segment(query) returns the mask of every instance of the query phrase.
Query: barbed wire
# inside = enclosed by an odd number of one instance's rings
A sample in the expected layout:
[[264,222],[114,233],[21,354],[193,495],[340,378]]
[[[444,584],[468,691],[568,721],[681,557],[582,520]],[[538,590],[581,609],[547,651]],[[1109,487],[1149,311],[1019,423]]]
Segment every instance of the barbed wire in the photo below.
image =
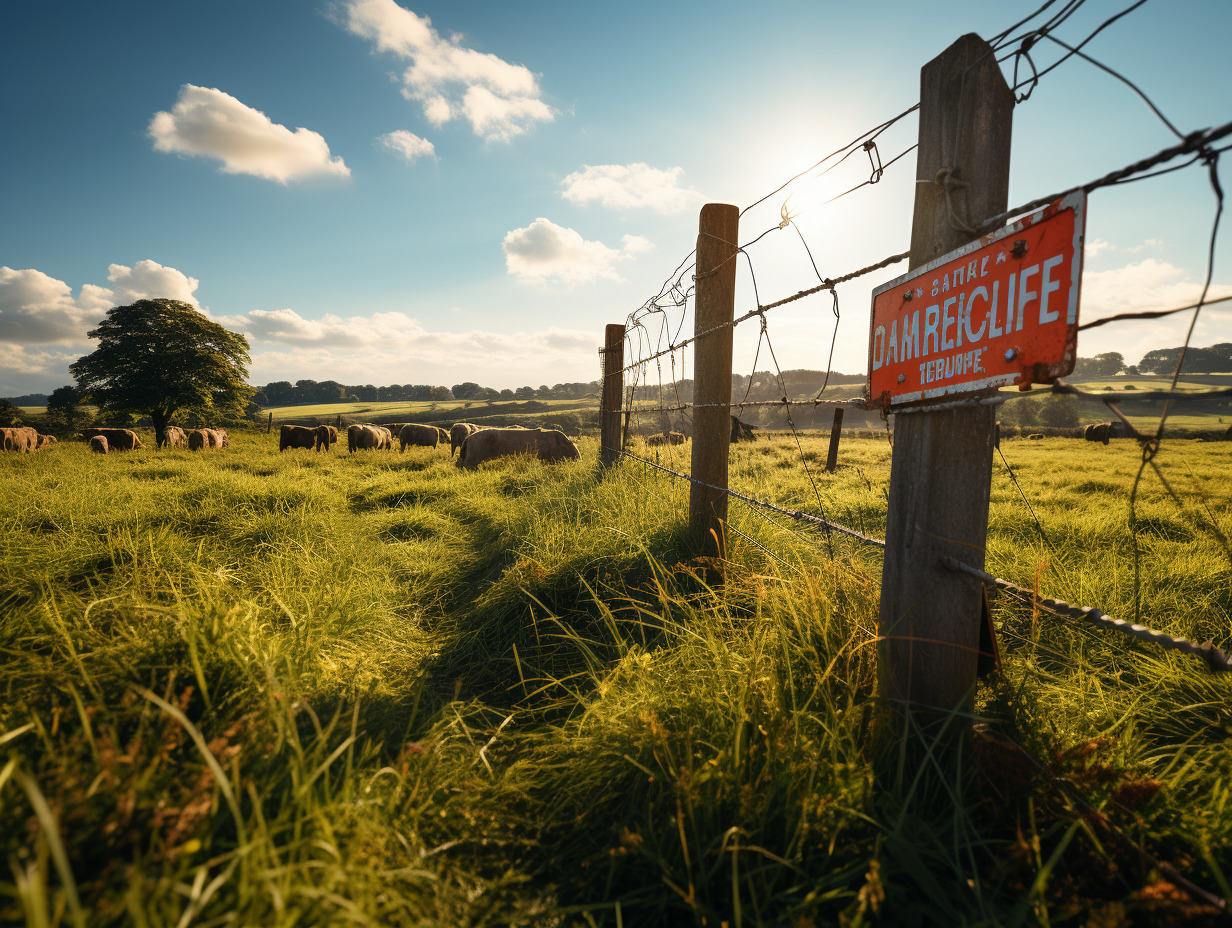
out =
[[1213,671],[1226,672],[1232,669],[1232,661],[1224,651],[1213,646],[1212,642],[1197,644],[1185,638],[1174,637],[1142,625],[1112,618],[1095,607],[1073,605],[1063,600],[1043,597],[1034,592],[948,556],[942,556],[942,563],[949,569],[969,574],[981,580],[984,584],[1006,592],[1057,616],[1073,619],[1122,633],[1139,640],[1151,642],[1167,649],[1175,650],[1201,658]]
[[[840,316],[837,286],[908,259],[909,253],[896,254],[837,277],[824,277],[806,238],[784,201],[779,222],[732,249],[724,263],[744,257],[752,287],[753,307],[728,321],[682,337],[690,303],[696,296],[696,251],[683,259],[657,292],[627,317],[626,334],[632,360],[618,372],[631,375],[622,405],[624,433],[620,457],[740,500],[758,512],[786,516],[796,522],[824,529],[827,543],[834,533],[883,549],[884,542],[829,518],[792,414],[793,410],[858,405],[869,409],[864,398],[821,400],[829,383]],[[1232,389],[1178,391],[1177,385],[1197,317],[1203,306],[1232,299],[1231,295],[1208,300],[1222,199],[1217,170],[1219,155],[1227,149],[1214,144],[1232,134],[1232,122],[1182,135],[1149,97],[1127,77],[1081,51],[1096,35],[1143,4],[1139,0],[1108,19],[1074,46],[1050,34],[1080,8],[1086,0],[1068,0],[1042,25],[1006,41],[1016,29],[1052,8],[1057,0],[1049,0],[1031,15],[993,39],[997,51],[1019,42],[1018,49],[1005,57],[1030,64],[1031,77],[1013,87],[1037,86],[1040,79],[1074,56],[1089,62],[1128,86],[1179,139],[1178,143],[1073,188],[1032,200],[980,223],[972,232],[984,235],[1015,218],[1047,206],[1067,195],[1161,176],[1202,162],[1209,166],[1217,203],[1203,291],[1198,303],[1174,309],[1123,313],[1079,325],[1079,331],[1118,322],[1158,318],[1189,310],[1195,313],[1167,390],[1090,393],[1059,380],[1048,390],[995,391],[936,404],[899,408],[889,414],[909,414],[972,405],[993,405],[1048,393],[1101,401],[1143,445],[1143,460],[1130,495],[1130,521],[1133,528],[1138,485],[1146,466],[1151,466],[1174,501],[1185,507],[1154,461],[1172,403],[1180,397],[1197,402],[1232,397]],[[740,415],[747,409],[782,409],[821,515],[779,505],[739,491],[698,480],[674,467],[672,442],[666,440],[667,467],[625,448],[631,427],[640,432],[643,416],[657,417],[664,433],[671,428],[671,418],[679,413],[682,430],[692,411],[720,406]],[[810,399],[791,399],[769,332],[767,311],[830,291],[835,325],[823,387]],[[732,330],[755,318],[760,322],[752,369],[740,401],[696,403],[683,399],[686,347],[722,330]],[[768,235],[794,227],[817,284],[763,304],[752,250]],[[867,154],[870,176],[824,202],[829,203],[880,182],[886,170],[919,146],[911,145],[888,161],[882,160],[878,137],[917,109],[918,104],[863,133],[740,211],[742,217],[812,171],[823,177],[862,151]],[[1227,658],[1221,651],[1108,617],[1094,607],[1073,607],[1061,600],[1041,599],[1038,604],[1046,611],[1204,657],[1217,669],[1226,669]],[[1117,405],[1131,399],[1137,403],[1164,403],[1155,436],[1139,434]],[[763,346],[769,353],[781,395],[776,399],[750,399]],[[1001,452],[1001,461],[1048,550],[1060,557],[1012,466]],[[1066,50],[1061,58],[1039,71],[1030,57],[1031,48],[1045,38]],[[1140,619],[1141,605],[1137,542],[1135,537],[1134,617]],[[1024,589],[980,572],[1000,588],[1019,595]],[[1212,516],[1211,526],[1227,552],[1228,545]],[[665,385],[663,357],[669,357],[671,380]],[[658,386],[651,384],[650,363],[654,362]],[[682,365],[677,373],[676,353],[680,351]],[[888,436],[890,417],[882,410]]]

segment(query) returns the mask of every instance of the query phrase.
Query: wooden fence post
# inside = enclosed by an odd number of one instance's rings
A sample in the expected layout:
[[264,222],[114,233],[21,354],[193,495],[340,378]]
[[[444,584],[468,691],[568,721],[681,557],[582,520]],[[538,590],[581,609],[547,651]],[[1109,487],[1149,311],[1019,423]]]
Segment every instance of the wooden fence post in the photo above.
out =
[[623,323],[607,325],[605,331],[605,347],[603,353],[603,379],[600,397],[600,425],[601,429],[600,460],[604,466],[610,466],[618,460],[623,444],[621,433],[621,419],[623,388],[623,353],[625,330]]
[[267,426],[267,435],[272,431],[272,422],[273,418],[272,416],[272,412],[268,413]]
[[[879,620],[879,678],[883,696],[908,708],[971,711],[976,674],[982,595],[980,582],[942,567],[941,557],[948,554],[982,570],[984,563],[995,418],[994,406],[982,405],[896,415]],[[973,228],[1007,208],[1013,92],[1006,85],[992,48],[975,34],[963,36],[921,70],[919,147],[910,264],[913,269],[977,237]]]
[[839,444],[844,413],[844,407],[837,405],[834,410],[832,428],[826,466],[826,472],[833,473],[836,468]]
[[691,477],[719,489],[690,484],[689,532],[697,546],[723,558],[726,554],[727,488],[731,429],[730,406],[732,387],[732,330],[738,238],[739,210],[735,205],[709,203],[700,210],[696,257],[693,432],[691,466]]

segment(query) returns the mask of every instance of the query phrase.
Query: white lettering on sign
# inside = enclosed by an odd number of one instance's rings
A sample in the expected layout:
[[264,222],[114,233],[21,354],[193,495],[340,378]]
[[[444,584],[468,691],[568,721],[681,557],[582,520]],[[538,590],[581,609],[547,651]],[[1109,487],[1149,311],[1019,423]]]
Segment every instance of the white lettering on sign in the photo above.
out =
[[[888,338],[883,324],[874,331],[873,369],[918,357],[923,358],[1022,330],[1028,306],[1037,304],[1039,324],[1045,324],[1059,319],[1059,312],[1048,307],[1049,296],[1061,288],[1061,283],[1051,277],[1054,269],[1062,263],[1066,256],[1057,254],[1009,276],[1005,302],[1002,308],[1000,280],[993,280],[991,294],[983,284],[966,287],[981,276],[975,270],[976,261],[945,276],[940,287],[941,292],[953,291],[953,281],[958,281],[963,290],[925,308],[922,341],[919,330],[920,310],[902,316],[903,332],[898,336],[898,319],[892,320]],[[1039,292],[1029,288],[1029,280],[1042,274]],[[964,271],[970,272],[964,281]]]

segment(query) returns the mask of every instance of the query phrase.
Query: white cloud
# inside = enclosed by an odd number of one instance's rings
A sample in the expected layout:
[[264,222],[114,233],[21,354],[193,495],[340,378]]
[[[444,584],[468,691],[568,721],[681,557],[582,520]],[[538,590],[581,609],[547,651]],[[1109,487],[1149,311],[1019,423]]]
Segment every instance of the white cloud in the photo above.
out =
[[12,344],[79,345],[87,343],[87,331],[99,323],[109,308],[143,299],[162,298],[177,299],[198,307],[194,293],[200,281],[148,259],[137,262],[132,268],[114,263],[108,267],[110,288],[86,283],[76,299],[69,285],[35,269],[16,270],[0,266],[0,341]]
[[677,166],[666,170],[653,168],[641,162],[624,165],[584,165],[582,170],[569,174],[562,182],[562,195],[570,201],[581,204],[596,200],[605,206],[618,209],[637,208],[649,208],[664,214],[680,212],[700,205],[703,199],[699,192],[679,185],[683,169]]
[[[1149,258],[1110,270],[1084,273],[1082,277],[1080,323],[1123,313],[1173,309],[1197,303],[1203,284],[1188,271],[1166,262]],[[1079,355],[1089,357],[1103,351],[1120,351],[1129,363],[1134,363],[1148,351],[1159,348],[1179,346],[1184,340],[1191,312],[1159,319],[1114,323],[1079,335]],[[1190,344],[1202,346],[1225,340],[1232,318],[1232,302],[1203,308]],[[1207,298],[1232,295],[1232,285],[1213,283]]]
[[[106,293],[110,298],[107,306],[128,304],[143,299],[172,299],[181,301],[200,308],[194,293],[199,285],[198,279],[187,276],[175,268],[163,266],[151,260],[138,261],[132,268],[114,263],[109,266],[108,280],[114,285],[110,291],[95,287],[99,297]],[[83,297],[90,286],[83,287]]]
[[436,157],[433,143],[406,130],[395,130],[378,138],[378,144],[384,149],[395,153],[403,157],[409,164],[421,157]]
[[542,100],[536,75],[523,65],[512,64],[494,55],[461,46],[461,36],[440,37],[428,19],[402,7],[391,0],[350,0],[346,8],[348,30],[373,42],[377,50],[393,53],[412,62],[402,75],[404,97],[421,103],[426,118],[437,127],[461,115],[469,121],[475,134],[491,141],[506,141],[532,128],[536,123],[553,121],[556,112]]
[[[1195,303],[1201,294],[1202,285],[1185,270],[1163,261],[1149,258],[1113,270],[1083,273],[1081,289],[1082,322],[1120,313],[1171,309]],[[1209,297],[1225,296],[1232,292],[1232,285],[1213,284]]]
[[[17,270],[0,266],[0,342],[12,344],[39,344],[74,343],[84,341],[86,331],[102,317],[92,293],[87,306],[83,307],[73,296],[69,285],[34,269]],[[10,362],[10,356],[5,354],[6,367]]]
[[1155,238],[1151,238],[1136,246],[1126,248],[1126,251],[1136,254],[1146,250],[1157,250],[1163,247],[1163,240]]
[[1084,255],[1085,259],[1089,260],[1097,257],[1104,252],[1116,250],[1116,247],[1107,241],[1100,239],[1095,239],[1085,243]]
[[641,236],[625,235],[622,250],[613,249],[599,242],[584,240],[580,234],[541,217],[527,227],[513,230],[506,234],[503,245],[508,273],[523,280],[543,283],[554,277],[566,284],[573,285],[598,279],[621,280],[616,268],[616,264],[648,249],[651,243]]
[[[310,319],[289,308],[225,315],[204,314],[223,325],[248,336],[253,347],[249,381],[258,384],[283,379],[333,379],[352,384],[428,383],[445,385],[471,379],[498,387],[595,379],[596,332],[553,327],[526,332],[507,333],[478,330],[459,332],[430,331],[418,320],[402,312]],[[182,299],[195,305],[198,280],[146,259],[131,266],[110,264],[107,287],[85,284],[75,300],[68,284],[36,270],[0,270],[0,397],[48,390],[72,381],[67,366],[93,347],[86,335],[115,303],[158,297]]]
[[16,270],[0,266],[0,355],[5,361],[0,367],[0,396],[49,390],[72,381],[67,365],[92,348],[87,333],[101,322],[108,308],[152,297],[178,299],[200,308],[194,295],[199,282],[177,270],[147,259],[135,263],[132,267],[116,264],[109,265],[108,287],[86,283],[74,299],[70,285],[35,269]]
[[594,333],[553,327],[533,332],[501,333],[488,331],[442,332],[428,330],[418,320],[399,312],[343,317],[332,315],[309,320],[290,308],[271,311],[257,310],[241,315],[220,317],[219,322],[250,337],[253,344],[250,382],[260,384],[281,379],[332,379],[351,384],[431,383],[447,384],[469,379],[497,386],[592,378],[593,354],[599,343]]
[[222,162],[221,172],[231,174],[246,174],[283,183],[315,177],[348,177],[350,172],[341,157],[331,157],[328,145],[319,133],[301,127],[293,131],[273,122],[263,113],[244,104],[234,97],[217,89],[186,84],[181,87],[178,100],[170,112],[162,111],[155,114],[147,129],[157,151],[215,158]]

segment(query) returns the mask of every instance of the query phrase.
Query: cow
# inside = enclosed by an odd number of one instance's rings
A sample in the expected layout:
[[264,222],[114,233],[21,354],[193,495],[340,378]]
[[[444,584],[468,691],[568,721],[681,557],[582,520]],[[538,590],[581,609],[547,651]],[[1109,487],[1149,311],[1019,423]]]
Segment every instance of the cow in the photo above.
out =
[[483,462],[507,455],[530,454],[550,463],[579,458],[580,454],[576,446],[561,432],[553,430],[512,428],[490,428],[477,431],[466,438],[459,453],[456,468],[473,469]]
[[188,441],[186,431],[179,427],[167,426],[164,431],[164,438],[159,447],[187,447]]
[[352,453],[358,450],[378,450],[383,448],[388,433],[383,429],[366,425],[354,424],[347,428],[348,444],[348,453]]
[[322,425],[314,428],[315,442],[315,447],[318,452],[322,450],[328,451],[331,447],[338,439],[337,429],[334,426]]
[[1041,433],[1028,434],[1028,440],[1042,440],[1046,437]]
[[399,451],[404,451],[408,445],[422,446],[435,448],[440,440],[440,429],[431,426],[409,423],[404,425],[398,433],[400,444]]
[[298,425],[289,425],[283,424],[280,428],[279,449],[280,453],[288,448],[295,449],[313,449],[318,441],[317,428]]
[[438,443],[443,444],[451,439],[448,431],[437,426],[438,438]]
[[225,447],[229,446],[229,439],[225,431],[220,429],[199,428],[188,431],[188,446],[190,450],[194,451]]
[[37,441],[36,448],[40,450],[53,444],[57,443],[58,439],[54,436],[38,433],[37,436]]
[[107,438],[109,451],[120,450],[136,450],[144,447],[135,432],[129,429],[92,427],[84,430],[82,434],[85,440],[100,435]]
[[31,427],[8,427],[0,430],[0,446],[6,451],[14,451],[24,453],[29,453],[38,449],[38,433]]
[[370,427],[380,436],[380,441],[378,445],[379,450],[393,450],[393,435],[389,428],[379,425],[374,425]]
[[94,452],[106,455],[109,449],[107,438],[102,435],[96,435],[88,438],[89,449]]
[[754,431],[755,427],[742,422],[739,418],[734,415],[730,416],[731,422],[730,443],[736,443],[742,441],[752,441],[757,440]]
[[1116,437],[1115,426],[1113,422],[1107,422],[1085,426],[1083,432],[1085,440],[1092,442],[1099,442],[1107,446],[1111,437]]
[[646,439],[646,443],[651,446],[659,446],[667,444],[672,445],[678,445],[683,444],[685,437],[682,432],[673,431],[669,431],[665,433],[658,433],[649,435]]
[[454,456],[456,449],[460,448],[469,436],[474,434],[482,429],[482,427],[468,423],[455,423],[450,430],[450,441],[451,457]]

